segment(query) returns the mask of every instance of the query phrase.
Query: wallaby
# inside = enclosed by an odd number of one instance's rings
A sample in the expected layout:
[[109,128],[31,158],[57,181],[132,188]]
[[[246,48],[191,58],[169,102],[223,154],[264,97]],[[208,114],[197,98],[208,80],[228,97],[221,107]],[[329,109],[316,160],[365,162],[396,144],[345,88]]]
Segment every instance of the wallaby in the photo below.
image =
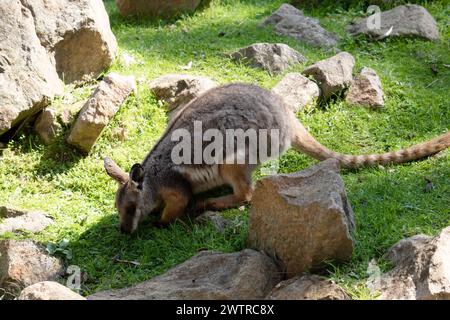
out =
[[[237,152],[245,152],[245,157],[249,156],[248,149],[253,146],[245,142],[245,150],[238,150],[233,147],[231,154],[217,152],[214,163],[204,161],[199,163],[174,163],[173,152],[179,142],[172,137],[179,128],[195,136],[195,121],[201,121],[204,130],[216,129],[225,136],[228,129],[257,130],[263,131],[266,136],[258,136],[258,139],[273,139],[272,131],[278,133],[278,151],[277,156],[292,147],[321,161],[331,157],[337,159],[342,167],[351,168],[381,164],[399,163],[419,159],[436,153],[450,146],[450,133],[446,133],[427,142],[398,151],[381,154],[363,155],[346,155],[334,152],[319,143],[304,127],[278,96],[256,85],[242,84],[229,84],[224,86],[213,88],[193,100],[179,110],[170,121],[165,132],[141,164],[134,164],[128,175],[109,158],[105,158],[104,164],[107,172],[111,177],[118,181],[120,185],[116,195],[116,206],[119,212],[121,232],[133,233],[142,219],[152,213],[159,212],[161,216],[159,221],[160,225],[166,225],[181,217],[196,194],[224,185],[230,186],[234,192],[230,195],[196,201],[196,210],[219,210],[238,206],[250,201],[252,197],[252,171],[263,161],[259,156],[255,163],[222,161],[227,157],[234,157]],[[201,151],[205,150],[207,144],[204,140],[201,144]],[[260,141],[256,142],[258,149]]]

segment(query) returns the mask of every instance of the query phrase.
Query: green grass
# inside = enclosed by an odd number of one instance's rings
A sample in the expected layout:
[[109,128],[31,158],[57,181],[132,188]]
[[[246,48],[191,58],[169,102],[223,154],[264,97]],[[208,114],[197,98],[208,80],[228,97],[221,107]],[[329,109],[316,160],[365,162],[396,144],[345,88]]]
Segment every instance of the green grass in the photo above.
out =
[[[51,146],[43,146],[35,135],[25,131],[10,143],[0,159],[0,204],[45,211],[54,218],[55,224],[31,238],[46,244],[68,239],[73,258],[63,257],[67,265],[78,265],[86,276],[82,286],[85,295],[104,289],[124,287],[148,279],[189,258],[202,248],[230,252],[244,248],[247,231],[247,211],[229,210],[223,214],[236,219],[236,225],[221,236],[212,226],[201,226],[179,222],[164,230],[154,229],[146,222],[133,237],[125,236],[118,233],[118,219],[112,202],[117,185],[103,172],[102,160],[107,154],[127,169],[143,159],[165,128],[167,116],[146,86],[147,81],[167,73],[189,73],[208,76],[222,83],[236,81],[256,83],[269,89],[283,77],[233,63],[223,57],[223,53],[256,42],[283,42],[298,50],[309,59],[308,63],[292,67],[288,71],[301,71],[307,64],[331,56],[332,52],[302,44],[292,39],[275,35],[268,29],[259,28],[258,23],[278,7],[283,1],[256,0],[252,1],[214,1],[210,7],[200,12],[171,21],[131,21],[120,18],[112,0],[106,3],[121,52],[133,55],[139,63],[127,68],[117,61],[109,71],[135,75],[141,81],[136,96],[129,98],[103,133],[90,155],[85,157],[66,145],[62,137]],[[446,131],[450,126],[450,20],[450,8],[443,0],[424,4],[438,22],[442,40],[436,43],[408,39],[369,43],[362,39],[355,40],[346,35],[344,27],[350,20],[363,14],[355,10],[345,11],[336,7],[331,11],[316,9],[307,13],[318,17],[324,27],[339,34],[342,38],[340,48],[353,54],[356,60],[356,70],[363,66],[374,68],[381,77],[386,98],[386,105],[383,111],[372,111],[348,106],[341,98],[301,112],[298,117],[322,143],[337,151],[357,154],[378,152],[405,147],[431,138]],[[331,265],[324,273],[339,283],[356,299],[373,298],[364,287],[368,262],[373,258],[380,259],[385,251],[398,240],[419,233],[433,235],[450,224],[450,157],[447,151],[423,161],[384,168],[371,168],[342,172],[356,219],[356,246],[351,262],[345,265]],[[281,158],[281,172],[292,172],[304,169],[317,161],[291,150]],[[93,86],[82,88],[67,87],[65,96],[54,101],[56,105],[86,98]],[[124,127],[129,135],[122,143],[114,134],[117,127]],[[424,192],[425,178],[431,179],[435,188],[430,192]],[[139,266],[113,262],[118,255],[122,260],[138,261]],[[194,67],[186,72],[178,68],[192,60]],[[2,237],[21,239],[27,236],[10,234]],[[430,65],[437,67],[438,75],[433,75]]]

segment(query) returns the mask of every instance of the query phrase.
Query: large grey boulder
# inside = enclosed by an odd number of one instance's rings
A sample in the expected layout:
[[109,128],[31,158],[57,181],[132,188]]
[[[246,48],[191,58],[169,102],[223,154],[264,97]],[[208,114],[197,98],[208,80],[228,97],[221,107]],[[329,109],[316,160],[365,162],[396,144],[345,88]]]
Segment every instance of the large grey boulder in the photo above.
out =
[[306,58],[297,51],[285,44],[279,43],[271,44],[273,43],[256,43],[238,50],[230,54],[230,56],[233,60],[241,62],[255,68],[265,69],[271,73],[279,73],[283,71],[291,65],[306,62]]
[[381,81],[379,77],[373,69],[364,66],[360,72],[354,79],[349,88],[346,94],[346,102],[352,105],[358,105],[367,107],[372,108],[379,108],[384,106],[383,92],[382,90]]
[[87,300],[85,298],[66,287],[56,282],[50,281],[44,281],[32,285],[27,287],[23,289],[18,298],[18,300]]
[[109,73],[102,81],[87,101],[81,110],[75,122],[67,139],[68,143],[73,145],[87,153],[89,152],[106,126],[114,116],[122,104],[129,95],[136,90],[136,84],[133,76],[123,76],[113,73]]
[[[363,34],[375,39],[382,39],[388,37],[417,37],[429,40],[435,40],[439,39],[439,31],[435,20],[426,9],[421,6],[412,4],[408,4],[399,6],[387,11],[375,14],[366,18],[350,24],[346,29],[351,35],[355,36]],[[377,24],[379,21],[379,27]]]
[[333,159],[329,159],[305,170],[291,174],[285,174],[269,176],[258,181],[252,199],[252,205],[249,215],[248,245],[263,251],[280,261],[284,266],[289,277],[320,268],[324,266],[325,261],[335,260],[340,261],[348,261],[352,254],[354,244],[352,234],[354,227],[353,213],[347,197],[343,181],[339,174],[339,163]]
[[30,240],[21,241],[13,240],[4,240],[0,242],[0,288],[16,297],[21,289],[41,281],[54,280],[58,279],[63,270],[63,265],[57,258],[50,256],[45,252],[44,248],[36,244]]
[[177,299],[189,300],[214,299],[240,300],[251,299],[263,299],[281,279],[281,275],[275,263],[268,256],[253,250],[247,249],[242,251],[233,253],[220,253],[207,251],[201,252],[189,260],[150,280],[128,288],[123,289],[98,292],[88,297],[89,300],[113,300],[117,299],[136,300]]
[[335,47],[338,43],[338,37],[334,34],[324,29],[320,24],[318,20],[304,15],[303,12],[289,4],[282,4],[280,8],[262,22],[261,26],[273,26],[274,32],[278,34],[292,37],[298,40],[314,46],[325,47]]
[[35,233],[39,232],[43,230],[48,226],[53,223],[53,220],[43,213],[39,212],[27,211],[11,209],[6,207],[0,207],[0,235],[7,232],[26,231],[30,232]]
[[400,241],[396,244],[387,252],[386,257],[395,267],[390,271],[378,277],[374,277],[369,281],[368,286],[373,290],[381,293],[379,299],[424,300],[450,300],[450,226],[441,231],[439,235],[433,237],[422,235],[417,235]]
[[217,86],[217,83],[207,78],[199,76],[180,74],[169,74],[157,78],[151,81],[149,85],[150,89],[155,95],[157,99],[165,103],[169,111],[172,111],[181,106],[185,105],[195,98],[208,90]]
[[270,300],[350,300],[349,296],[337,284],[330,280],[314,275],[306,275],[292,278],[278,284],[272,291],[267,298]]
[[319,98],[320,94],[320,89],[318,85],[313,81],[304,76],[299,73],[288,73],[272,90],[272,92],[280,96],[284,102],[293,112],[297,112],[302,109],[306,106],[312,104]]
[[352,72],[355,64],[355,60],[352,55],[346,52],[341,52],[336,55],[327,59],[321,60],[306,68],[302,73],[307,76],[313,76],[318,83],[322,91],[323,99],[327,99],[334,94],[338,94],[345,89],[352,83],[353,77]]
[[110,29],[108,16],[101,0],[82,0],[78,1],[62,0],[49,1],[43,0],[5,0],[0,2],[0,71],[0,135],[17,125],[25,119],[35,114],[47,106],[52,99],[63,92],[62,80],[67,83],[87,80],[97,77],[104,69],[113,63],[117,50],[116,40]]

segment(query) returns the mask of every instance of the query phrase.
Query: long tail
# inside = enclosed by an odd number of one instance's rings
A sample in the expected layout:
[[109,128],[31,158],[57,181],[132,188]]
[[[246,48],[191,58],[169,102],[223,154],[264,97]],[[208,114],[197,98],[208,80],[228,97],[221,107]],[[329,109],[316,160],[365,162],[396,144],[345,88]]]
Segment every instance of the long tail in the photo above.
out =
[[420,159],[433,154],[450,147],[450,132],[446,133],[426,142],[418,144],[402,150],[390,152],[382,154],[358,155],[349,155],[338,153],[328,149],[317,141],[304,127],[295,117],[293,125],[294,130],[291,142],[292,147],[313,157],[321,161],[330,158],[334,158],[339,160],[341,166],[347,168],[354,168],[366,166],[401,163]]

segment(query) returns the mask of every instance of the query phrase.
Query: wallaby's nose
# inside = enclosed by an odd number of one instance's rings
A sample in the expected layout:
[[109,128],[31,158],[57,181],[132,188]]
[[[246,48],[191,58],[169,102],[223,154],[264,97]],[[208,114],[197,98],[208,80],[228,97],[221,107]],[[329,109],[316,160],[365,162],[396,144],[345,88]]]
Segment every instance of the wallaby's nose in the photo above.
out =
[[125,229],[123,226],[120,226],[120,232],[123,234],[130,234],[131,233],[130,230]]

